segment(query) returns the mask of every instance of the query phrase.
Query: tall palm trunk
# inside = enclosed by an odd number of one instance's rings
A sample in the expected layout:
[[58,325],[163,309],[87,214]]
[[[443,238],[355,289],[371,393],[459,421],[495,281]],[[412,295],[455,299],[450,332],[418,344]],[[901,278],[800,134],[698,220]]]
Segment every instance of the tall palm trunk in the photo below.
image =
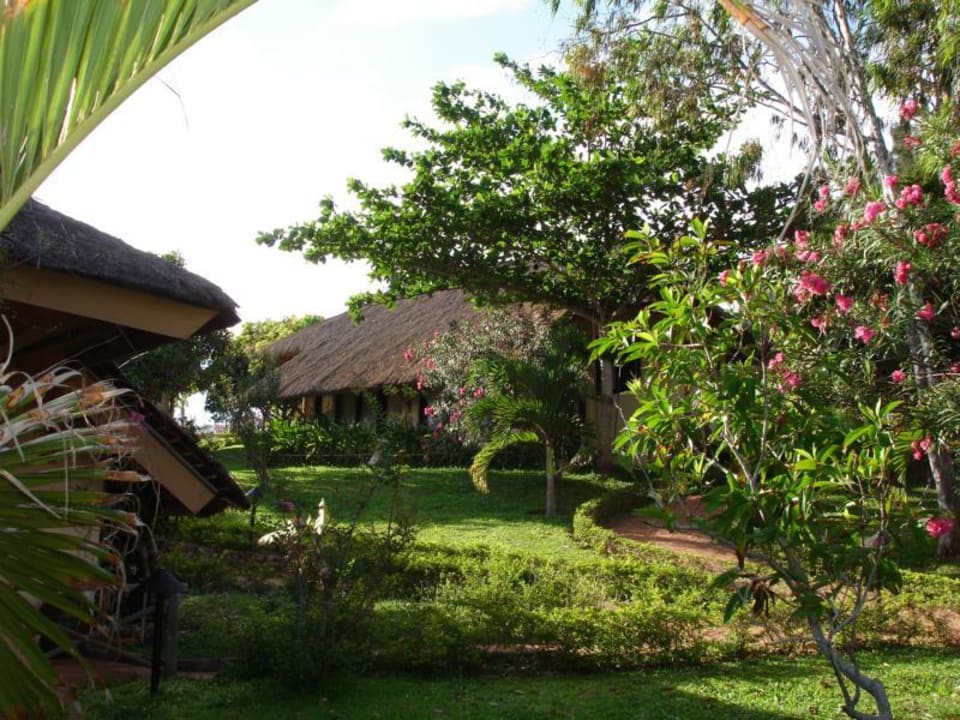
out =
[[545,442],[546,458],[545,465],[546,479],[545,515],[550,518],[556,514],[556,495],[557,473],[554,448],[552,442],[548,440]]

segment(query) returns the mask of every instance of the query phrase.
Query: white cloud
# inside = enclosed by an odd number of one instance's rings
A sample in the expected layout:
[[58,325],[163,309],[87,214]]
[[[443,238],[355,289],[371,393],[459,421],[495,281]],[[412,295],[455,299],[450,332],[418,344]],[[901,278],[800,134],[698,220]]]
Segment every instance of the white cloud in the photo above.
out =
[[344,0],[335,7],[329,17],[331,21],[353,26],[395,26],[427,21],[447,21],[466,20],[493,15],[517,12],[530,7],[538,0],[408,0],[402,3],[395,0],[368,0],[362,3],[355,0]]

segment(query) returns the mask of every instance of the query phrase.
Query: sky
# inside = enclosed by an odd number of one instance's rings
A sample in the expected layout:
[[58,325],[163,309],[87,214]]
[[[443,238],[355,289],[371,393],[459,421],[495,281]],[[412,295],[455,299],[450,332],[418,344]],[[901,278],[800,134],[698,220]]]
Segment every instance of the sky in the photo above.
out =
[[369,287],[365,266],[334,261],[314,266],[297,254],[255,245],[257,233],[314,218],[319,200],[327,195],[349,204],[345,181],[352,176],[378,185],[403,179],[380,158],[384,146],[409,147],[409,136],[399,126],[406,115],[430,119],[430,88],[438,81],[464,80],[468,85],[515,95],[517,91],[491,59],[499,51],[536,65],[558,63],[560,43],[571,34],[569,19],[552,16],[542,0],[261,0],[193,46],[132,96],[78,147],[35,194],[41,202],[155,254],[179,250],[188,268],[221,286],[238,304],[242,320],[251,321],[310,313],[329,317],[344,311],[347,298]]

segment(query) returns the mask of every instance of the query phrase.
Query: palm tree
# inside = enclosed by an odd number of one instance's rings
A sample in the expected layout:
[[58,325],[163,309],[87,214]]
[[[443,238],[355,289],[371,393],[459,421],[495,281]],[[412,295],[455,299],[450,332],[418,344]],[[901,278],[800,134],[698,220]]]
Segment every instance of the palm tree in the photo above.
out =
[[[132,514],[108,506],[113,496],[91,490],[104,480],[134,481],[137,477],[91,461],[125,453],[130,424],[118,414],[113,400],[119,392],[104,383],[77,390],[77,371],[58,367],[37,378],[13,372],[9,355],[0,367],[0,632],[0,716],[56,716],[64,711],[64,698],[57,690],[57,675],[35,641],[40,635],[75,655],[70,636],[36,607],[40,602],[85,626],[99,625],[105,618],[86,592],[123,583],[118,558],[103,538],[110,529],[134,530],[137,520]],[[0,224],[3,229],[41,183],[93,128],[145,81],[192,44],[254,1],[242,0],[3,0],[0,33]]]
[[474,364],[473,374],[484,383],[487,393],[467,410],[466,421],[474,433],[482,434],[488,439],[475,456],[469,471],[474,484],[481,492],[488,492],[487,475],[492,461],[503,450],[518,443],[541,442],[545,451],[546,497],[545,514],[552,517],[556,512],[556,487],[567,459],[565,451],[571,439],[577,437],[582,429],[580,406],[586,379],[582,337],[573,327],[564,325],[555,328],[541,355],[529,358],[512,357],[491,353]]

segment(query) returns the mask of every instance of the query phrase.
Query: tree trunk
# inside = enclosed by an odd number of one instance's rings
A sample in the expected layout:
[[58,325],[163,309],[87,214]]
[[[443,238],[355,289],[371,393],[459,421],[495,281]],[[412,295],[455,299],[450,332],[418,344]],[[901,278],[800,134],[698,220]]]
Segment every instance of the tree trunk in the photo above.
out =
[[[892,710],[883,685],[880,681],[862,674],[856,664],[844,657],[836,648],[831,640],[827,638],[818,618],[809,617],[809,626],[819,651],[829,661],[835,672],[844,700],[843,712],[856,720],[893,720]],[[857,711],[856,706],[860,696],[860,691],[864,691],[872,697],[876,705],[877,714],[870,714]],[[852,695],[847,683],[851,683],[856,689]]]
[[[930,470],[937,492],[938,507],[940,511],[949,515],[956,520],[960,521],[960,512],[955,491],[955,466],[948,450],[943,445],[938,445],[936,451],[928,453],[928,462]],[[941,559],[955,558],[960,552],[960,522],[954,522],[954,531],[938,538],[937,556]]]
[[616,467],[613,446],[618,421],[615,387],[615,367],[613,361],[608,358],[600,358],[598,362],[600,381],[600,389],[598,400],[596,424],[597,438],[597,467],[600,472],[609,472]]
[[545,465],[546,475],[546,490],[545,515],[550,518],[556,514],[556,469],[554,449],[552,443],[548,442],[545,444],[546,454],[546,461]]
[[174,401],[175,397],[173,393],[165,390],[155,401],[158,407],[172,417],[174,417]]
[[[955,467],[951,453],[939,442],[935,449],[928,452],[927,458],[929,469],[937,491],[938,509],[954,518],[960,509],[955,492]],[[938,381],[933,369],[932,350],[933,342],[927,327],[922,323],[914,322],[908,330],[908,345],[914,360],[914,373],[918,388],[928,388]],[[939,537],[937,553],[940,559],[955,558],[960,552],[960,537],[955,523],[954,532]],[[915,289],[911,286],[910,298],[919,306],[919,301]]]

